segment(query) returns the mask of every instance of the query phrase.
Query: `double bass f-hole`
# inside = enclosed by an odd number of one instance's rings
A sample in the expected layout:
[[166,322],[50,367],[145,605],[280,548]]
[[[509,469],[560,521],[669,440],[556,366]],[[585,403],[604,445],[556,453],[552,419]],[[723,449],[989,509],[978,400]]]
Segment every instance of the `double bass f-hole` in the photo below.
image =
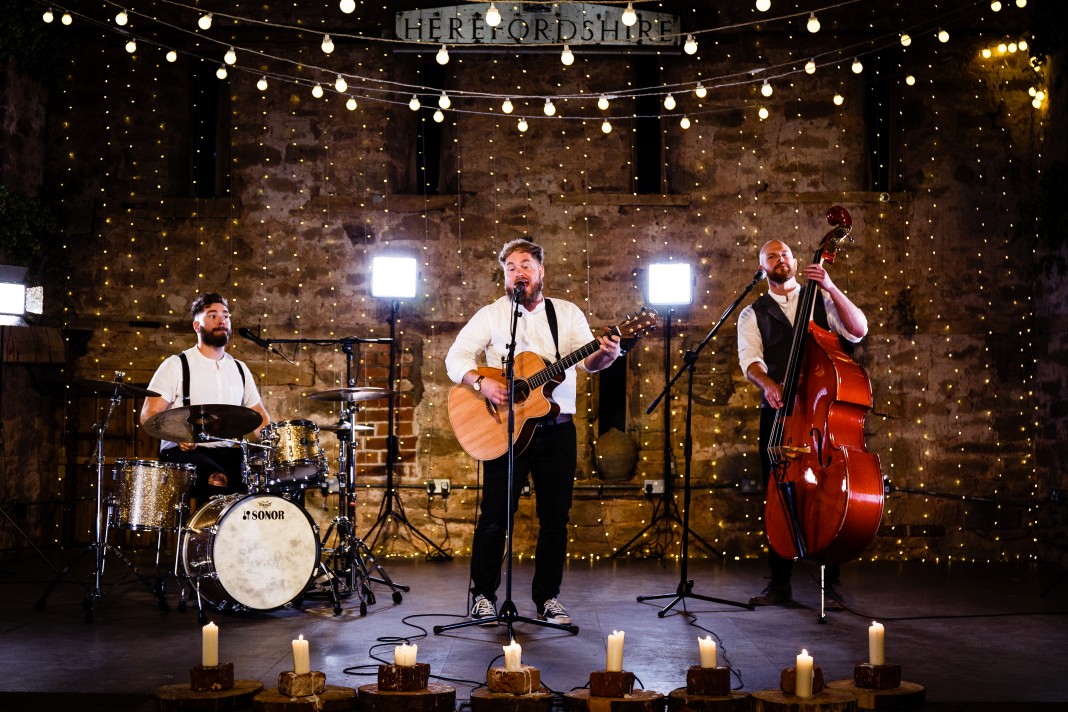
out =
[[828,454],[826,460],[824,460],[823,441],[821,429],[814,427],[810,431],[810,437],[816,444],[816,459],[822,469],[830,466],[832,459],[831,455]]

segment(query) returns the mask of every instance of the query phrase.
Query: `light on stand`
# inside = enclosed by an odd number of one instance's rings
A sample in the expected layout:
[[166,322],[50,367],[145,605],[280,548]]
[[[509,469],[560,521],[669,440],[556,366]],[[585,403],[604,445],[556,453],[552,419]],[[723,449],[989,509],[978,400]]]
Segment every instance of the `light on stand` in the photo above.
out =
[[12,325],[23,326],[28,324],[24,318],[27,314],[41,315],[43,311],[43,287],[27,287],[24,280],[28,268],[0,265],[0,325]]
[[692,303],[693,293],[693,281],[690,263],[668,262],[666,263],[654,263],[649,265],[648,274],[647,294],[649,303],[653,305],[679,305]]
[[371,289],[373,297],[400,298],[411,298],[416,295],[417,277],[417,269],[415,257],[403,257],[375,256],[372,262],[372,280]]

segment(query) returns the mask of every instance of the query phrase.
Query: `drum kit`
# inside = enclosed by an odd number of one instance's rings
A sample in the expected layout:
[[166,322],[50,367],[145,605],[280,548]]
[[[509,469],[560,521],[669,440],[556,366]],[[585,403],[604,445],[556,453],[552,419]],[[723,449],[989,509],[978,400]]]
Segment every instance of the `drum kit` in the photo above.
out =
[[[187,586],[197,597],[200,622],[206,622],[205,603],[219,610],[267,610],[302,602],[304,598],[325,595],[332,599],[334,614],[341,614],[341,599],[356,595],[361,616],[375,600],[370,583],[387,585],[396,604],[410,588],[392,581],[354,530],[355,451],[358,435],[374,428],[355,422],[360,403],[389,396],[390,392],[381,388],[345,388],[307,394],[307,398],[343,403],[339,422],[323,426],[307,419],[273,422],[262,428],[258,443],[244,438],[262,422],[258,411],[220,403],[170,408],[147,419],[142,429],[153,437],[174,442],[219,443],[240,447],[243,453],[241,474],[245,492],[212,497],[191,515],[188,497],[197,476],[193,465],[138,459],[115,460],[108,496],[104,494],[103,436],[111,417],[124,397],[157,397],[155,392],[123,382],[124,373],[117,371],[115,381],[76,380],[75,386],[110,397],[110,407],[102,424],[93,425],[97,432],[96,465],[97,474],[96,525],[93,542],[83,552],[95,552],[94,581],[85,598],[86,621],[92,621],[93,602],[102,595],[100,586],[107,551],[116,554],[157,598],[161,611],[169,607],[164,597],[164,577],[172,575],[179,583],[179,610],[184,610]],[[157,534],[156,568],[159,572],[164,533],[178,533],[172,573],[163,574],[153,586],[118,548],[108,543],[108,535],[114,527]],[[318,436],[320,431],[332,432],[339,439],[338,510],[321,538],[320,527],[304,507],[304,491],[313,488],[328,490],[329,466]],[[40,610],[48,596],[82,556],[78,557],[59,574],[35,605]]]

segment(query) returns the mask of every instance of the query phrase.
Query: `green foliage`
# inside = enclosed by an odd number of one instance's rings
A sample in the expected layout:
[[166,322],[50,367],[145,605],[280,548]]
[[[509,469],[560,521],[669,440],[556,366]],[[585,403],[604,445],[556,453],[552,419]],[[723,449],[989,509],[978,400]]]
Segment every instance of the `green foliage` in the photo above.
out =
[[62,221],[56,207],[41,199],[29,198],[13,192],[4,185],[0,185],[0,251],[10,263],[32,267],[38,267],[47,255],[46,249],[54,244],[61,231]]
[[26,74],[42,80],[46,80],[64,54],[64,34],[67,42],[72,34],[57,32],[61,12],[56,10],[56,18],[52,25],[42,22],[45,6],[23,0],[0,0],[0,63],[10,61]]

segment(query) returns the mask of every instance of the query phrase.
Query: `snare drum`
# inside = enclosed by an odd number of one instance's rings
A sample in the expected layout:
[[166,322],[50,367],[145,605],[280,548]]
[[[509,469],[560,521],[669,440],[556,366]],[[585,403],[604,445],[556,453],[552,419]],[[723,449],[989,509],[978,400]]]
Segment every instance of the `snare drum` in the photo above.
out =
[[121,460],[116,460],[112,475],[112,491],[115,502],[115,520],[118,525],[136,531],[173,530],[177,528],[179,511],[187,508],[188,495],[195,479],[195,469],[193,465],[143,460]]
[[303,508],[279,496],[270,494],[250,495],[233,494],[213,498],[190,519],[188,527],[183,528],[181,550],[183,568],[204,599],[220,610],[229,604],[255,610],[268,610],[288,604],[308,587],[319,563],[320,547],[317,528]]
[[327,461],[318,439],[319,428],[315,423],[305,420],[293,420],[270,423],[261,430],[261,442],[271,447],[265,454],[266,485],[270,486],[289,485],[313,485],[319,483],[328,470]]

